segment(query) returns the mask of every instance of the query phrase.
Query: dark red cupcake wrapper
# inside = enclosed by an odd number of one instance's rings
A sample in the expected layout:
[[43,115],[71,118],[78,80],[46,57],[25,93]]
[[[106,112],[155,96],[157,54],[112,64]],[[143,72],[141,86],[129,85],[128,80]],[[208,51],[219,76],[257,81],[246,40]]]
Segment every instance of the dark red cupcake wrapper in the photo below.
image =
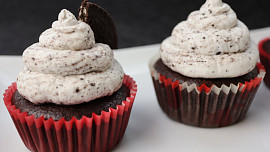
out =
[[110,108],[108,112],[102,111],[101,116],[93,113],[91,118],[84,116],[79,120],[74,117],[69,121],[66,121],[63,117],[60,121],[55,121],[52,119],[45,120],[43,116],[36,119],[33,115],[28,116],[27,112],[22,112],[13,105],[11,103],[11,99],[13,94],[17,88],[15,83],[8,87],[4,94],[4,102],[8,110],[20,136],[27,148],[32,151],[47,152],[71,152],[75,151],[82,152],[99,152],[108,151],[114,148],[117,143],[119,143],[123,136],[127,126],[132,107],[137,91],[137,86],[134,80],[126,74],[123,83],[129,87],[130,91],[130,96],[125,99],[127,100],[122,102],[122,105],[118,105],[116,109]]
[[207,87],[206,85],[196,86],[196,84],[188,85],[184,83],[179,84],[179,81],[172,82],[172,80],[167,78],[156,71],[153,67],[153,63],[156,61],[154,57],[150,63],[150,68],[153,82],[159,104],[161,108],[167,115],[170,118],[185,124],[201,127],[221,127],[231,125],[243,119],[250,106],[252,102],[263,77],[264,77],[265,71],[264,67],[258,62],[257,67],[261,70],[257,77],[244,84],[240,83],[237,86],[233,84],[229,86],[223,85],[220,87],[215,86]]
[[270,54],[269,54],[264,50],[263,45],[265,42],[270,40],[270,38],[266,38],[262,40],[261,40],[258,45],[259,50],[260,54],[260,60],[261,62],[264,66],[266,70],[266,74],[264,80],[264,82],[269,89],[270,87],[270,72],[269,74],[270,70]]

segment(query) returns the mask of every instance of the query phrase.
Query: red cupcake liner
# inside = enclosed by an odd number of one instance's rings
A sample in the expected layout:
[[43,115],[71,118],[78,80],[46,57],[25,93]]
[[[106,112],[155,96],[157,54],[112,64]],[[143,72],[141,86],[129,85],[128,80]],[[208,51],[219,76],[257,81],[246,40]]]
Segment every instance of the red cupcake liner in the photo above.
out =
[[231,125],[243,119],[251,104],[257,91],[260,84],[265,74],[265,70],[262,64],[258,63],[257,66],[260,70],[260,71],[257,77],[243,84],[239,83],[237,86],[233,84],[229,86],[223,85],[220,87],[215,86],[207,87],[206,85],[196,86],[196,84],[189,85],[186,83],[179,83],[178,80],[174,82],[169,78],[167,78],[159,73],[154,69],[152,64],[150,63],[151,74],[159,105],[168,117],[172,119],[180,122],[186,124],[194,126],[211,128],[218,127],[222,127],[226,126]]
[[270,38],[266,38],[262,40],[261,40],[258,45],[260,56],[260,60],[261,62],[264,66],[266,70],[266,74],[264,80],[264,82],[269,89],[270,87],[270,54],[265,51],[263,47],[263,45],[265,42],[270,40]]
[[75,151],[82,152],[101,152],[108,151],[114,148],[116,144],[120,142],[125,132],[129,119],[132,107],[137,91],[137,86],[134,80],[126,74],[124,77],[123,83],[129,87],[130,91],[130,96],[125,99],[127,100],[122,102],[122,105],[118,105],[116,109],[110,108],[108,112],[102,111],[101,116],[93,113],[91,118],[84,116],[79,120],[74,117],[69,121],[67,121],[63,118],[58,121],[52,119],[45,120],[43,116],[35,119],[33,115],[28,115],[27,112],[22,112],[13,105],[12,106],[11,99],[13,94],[17,88],[15,83],[8,87],[4,94],[4,102],[8,110],[20,136],[24,144],[30,151],[39,152],[71,152]]

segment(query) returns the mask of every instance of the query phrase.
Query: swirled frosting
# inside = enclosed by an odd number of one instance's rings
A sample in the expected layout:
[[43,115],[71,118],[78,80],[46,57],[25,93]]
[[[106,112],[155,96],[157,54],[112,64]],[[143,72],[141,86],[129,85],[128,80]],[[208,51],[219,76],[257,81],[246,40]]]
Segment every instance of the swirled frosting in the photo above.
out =
[[94,33],[89,25],[76,19],[72,13],[64,9],[59,13],[58,20],[53,23],[51,28],[45,31],[40,35],[39,42],[28,47],[23,53],[24,69],[19,74],[17,80],[17,87],[20,94],[33,103],[40,103],[49,102],[57,104],[63,104],[68,105],[77,104],[90,101],[101,97],[111,95],[121,87],[123,81],[124,73],[122,67],[114,58],[113,52],[107,44],[95,43]]
[[207,0],[205,4],[197,11],[191,13],[186,21],[181,22],[174,28],[171,36],[162,42],[160,52],[163,63],[173,70],[186,76],[197,78],[228,78],[241,76],[249,72],[254,69],[259,56],[257,48],[254,42],[250,38],[249,30],[242,22],[238,20],[236,14],[230,7],[230,6],[224,3],[220,0]]
[[94,44],[95,43],[94,34],[90,26],[87,24],[83,22],[77,20],[74,15],[67,10],[63,9],[59,14],[58,17],[58,21],[53,22],[52,27],[41,34],[39,40],[39,44],[44,47],[56,50],[82,50],[91,48]]

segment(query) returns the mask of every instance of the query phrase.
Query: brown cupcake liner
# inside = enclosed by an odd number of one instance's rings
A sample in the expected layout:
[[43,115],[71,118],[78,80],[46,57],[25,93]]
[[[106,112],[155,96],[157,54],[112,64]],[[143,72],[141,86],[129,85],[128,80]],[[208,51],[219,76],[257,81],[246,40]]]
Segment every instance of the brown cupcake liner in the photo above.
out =
[[270,40],[270,38],[266,38],[262,40],[261,40],[258,45],[259,50],[260,54],[260,60],[261,62],[264,66],[266,70],[266,74],[264,80],[264,82],[269,89],[270,87],[270,54],[269,54],[264,50],[263,45],[265,42]]
[[170,118],[185,124],[201,127],[210,127],[208,128],[221,127],[231,125],[243,119],[251,104],[257,91],[260,84],[265,74],[265,70],[262,65],[258,62],[257,66],[260,70],[260,71],[257,77],[244,84],[240,83],[237,86],[233,84],[229,86],[223,85],[220,87],[214,86],[208,87],[205,85],[198,86],[194,83],[190,85],[186,83],[179,83],[178,80],[174,82],[169,78],[167,78],[156,71],[153,66],[155,62],[159,59],[159,55],[152,58],[149,65],[151,72],[152,78],[158,101],[161,108],[167,115]]
[[108,112],[102,111],[101,116],[93,113],[91,118],[84,116],[79,120],[74,117],[69,121],[67,121],[63,118],[58,121],[54,121],[52,118],[45,120],[43,116],[35,119],[33,115],[28,115],[27,112],[22,112],[13,105],[12,106],[11,100],[13,93],[17,90],[16,83],[14,83],[4,92],[4,102],[16,127],[19,134],[23,142],[28,149],[35,152],[71,152],[75,151],[82,152],[101,152],[108,151],[114,148],[116,144],[120,142],[126,129],[134,100],[137,92],[137,86],[134,80],[130,76],[125,75],[123,83],[129,87],[130,91],[130,96],[125,99],[127,100],[122,102],[122,105],[118,105],[116,109],[110,108]]

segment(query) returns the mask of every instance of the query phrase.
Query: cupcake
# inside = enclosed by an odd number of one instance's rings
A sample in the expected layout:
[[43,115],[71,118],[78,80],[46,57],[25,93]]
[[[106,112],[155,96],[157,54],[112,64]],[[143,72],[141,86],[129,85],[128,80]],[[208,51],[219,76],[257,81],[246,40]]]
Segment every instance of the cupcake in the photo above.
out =
[[201,127],[221,127],[231,125],[243,119],[248,110],[265,73],[263,66],[257,62],[259,57],[259,53],[255,43],[250,38],[249,30],[242,22],[238,20],[234,11],[226,4],[219,0],[207,0],[200,10],[192,12],[186,21],[181,22],[172,30],[172,35],[163,41],[160,47],[160,53],[152,58],[149,65],[158,101],[161,108],[169,118],[189,125]]
[[269,64],[270,58],[270,38],[266,38],[262,40],[259,43],[258,48],[259,46],[260,60],[261,62],[264,66],[266,70],[266,74],[264,80],[264,82],[269,89],[270,87],[270,76],[269,71],[270,71],[269,67],[270,68]]
[[[49,152],[50,151],[78,151],[83,152],[96,151],[108,151],[114,148],[116,144],[120,142],[127,126],[131,110],[137,90],[137,86],[131,77],[125,75],[121,66],[114,58],[113,52],[107,44],[97,43],[95,41],[94,33],[89,25],[82,21],[78,21],[72,13],[67,10],[63,9],[59,14],[57,21],[53,22],[52,27],[41,34],[39,38],[39,42],[32,45],[25,50],[23,54],[24,69],[18,75],[17,82],[12,84],[5,92],[4,97],[4,101],[19,134],[26,147],[31,151]],[[86,12],[91,8],[82,8]]]

